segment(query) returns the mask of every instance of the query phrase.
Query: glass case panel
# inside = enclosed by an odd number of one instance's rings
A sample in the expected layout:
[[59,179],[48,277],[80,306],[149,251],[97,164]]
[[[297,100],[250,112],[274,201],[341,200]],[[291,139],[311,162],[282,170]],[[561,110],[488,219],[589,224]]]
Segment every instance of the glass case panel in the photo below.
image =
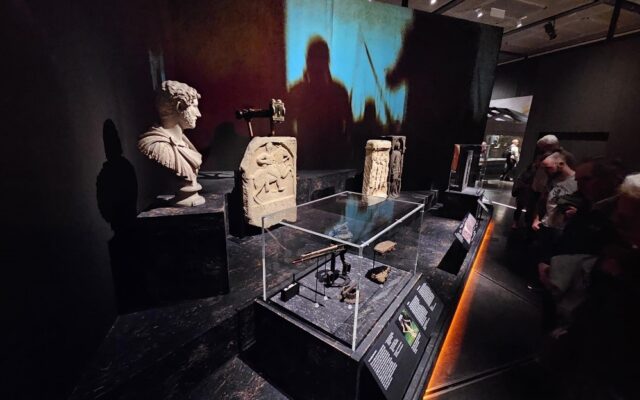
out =
[[470,190],[477,190],[482,188],[484,175],[486,170],[488,145],[484,144],[455,144],[453,150],[448,190],[463,192]]
[[351,192],[344,192],[304,204],[263,217],[263,299],[282,308],[290,314],[322,331],[355,350],[356,346],[367,334],[400,292],[416,273],[418,250],[424,205],[396,199],[374,197]]

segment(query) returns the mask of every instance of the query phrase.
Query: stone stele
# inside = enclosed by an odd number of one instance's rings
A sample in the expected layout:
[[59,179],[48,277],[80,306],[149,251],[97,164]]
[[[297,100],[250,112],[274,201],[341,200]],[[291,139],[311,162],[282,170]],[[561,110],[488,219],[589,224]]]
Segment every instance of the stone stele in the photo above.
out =
[[297,140],[292,137],[271,137],[254,137],[248,145],[240,166],[243,188],[243,203],[245,218],[250,225],[262,227],[262,217],[278,212],[274,217],[265,219],[265,228],[286,220],[294,223],[297,217],[296,208],[296,178]]
[[404,156],[406,149],[406,136],[384,136],[381,138],[391,141],[391,148],[389,165],[388,184],[388,193],[389,197],[395,198],[400,195]]
[[366,154],[362,192],[363,195],[383,198],[387,198],[387,180],[389,169],[389,153],[391,146],[391,142],[387,140],[368,140],[366,146]]

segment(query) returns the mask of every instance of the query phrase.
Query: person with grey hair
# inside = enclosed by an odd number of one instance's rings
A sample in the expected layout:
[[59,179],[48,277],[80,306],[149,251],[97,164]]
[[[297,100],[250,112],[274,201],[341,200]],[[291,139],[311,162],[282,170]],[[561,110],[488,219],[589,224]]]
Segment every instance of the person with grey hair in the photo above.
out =
[[204,203],[204,198],[197,193],[202,187],[197,182],[197,174],[202,162],[202,156],[184,133],[185,130],[195,128],[197,118],[201,116],[198,106],[199,93],[193,88],[181,82],[168,80],[163,82],[157,94],[156,105],[160,119],[160,123],[141,135],[138,140],[138,149],[147,157],[174,172],[181,179],[180,187],[171,201],[174,206],[196,206]]
[[613,222],[616,232],[609,237],[609,242],[598,258],[589,276],[587,298],[575,313],[576,317],[554,349],[556,355],[561,354],[560,361],[564,361],[563,370],[570,373],[571,391],[586,396],[583,398],[624,399],[638,398],[640,392],[637,383],[640,379],[640,371],[637,367],[637,361],[640,357],[640,346],[637,339],[637,329],[632,329],[632,321],[636,319],[640,307],[640,175],[636,173],[626,177],[618,189],[618,196],[613,218]]
[[516,208],[513,218],[512,228],[517,228],[520,223],[520,219],[523,210],[527,210],[525,217],[525,226],[531,227],[533,220],[534,211],[538,206],[538,202],[542,193],[546,190],[547,182],[547,175],[543,168],[539,168],[540,164],[545,156],[556,150],[561,148],[558,138],[554,135],[546,135],[539,139],[537,142],[534,154],[534,159],[515,181],[512,190],[512,195],[516,200]]

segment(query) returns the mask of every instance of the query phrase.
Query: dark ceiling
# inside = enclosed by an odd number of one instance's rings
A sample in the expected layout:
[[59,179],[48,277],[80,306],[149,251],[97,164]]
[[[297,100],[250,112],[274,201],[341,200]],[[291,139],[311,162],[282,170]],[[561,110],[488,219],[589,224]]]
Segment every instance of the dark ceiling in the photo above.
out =
[[640,0],[376,0],[382,2],[492,25],[502,27],[504,30],[499,63],[505,63],[597,41],[601,41],[634,33],[640,32]]

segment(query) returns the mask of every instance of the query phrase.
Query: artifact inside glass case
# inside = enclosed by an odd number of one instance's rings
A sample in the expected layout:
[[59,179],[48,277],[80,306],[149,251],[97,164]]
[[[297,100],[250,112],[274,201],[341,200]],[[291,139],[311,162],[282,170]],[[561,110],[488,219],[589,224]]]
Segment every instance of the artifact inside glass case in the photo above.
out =
[[187,207],[201,205],[206,200],[197,193],[203,188],[197,181],[197,175],[202,162],[202,157],[195,147],[184,134],[184,130],[195,128],[197,118],[201,116],[198,106],[198,100],[201,96],[195,89],[183,83],[169,80],[163,82],[157,93],[156,100],[156,105],[160,119],[160,124],[151,128],[140,136],[138,140],[138,149],[150,159],[175,172],[178,177],[182,178],[181,186],[169,201],[172,205]]
[[416,272],[418,249],[424,204],[381,198],[350,192],[343,192],[338,194],[300,205],[291,210],[285,210],[263,217],[263,300],[276,305],[291,315],[350,347],[355,349]]
[[485,171],[488,146],[484,144],[455,144],[453,151],[448,190],[463,192],[470,191],[475,192],[483,187],[483,178]]

